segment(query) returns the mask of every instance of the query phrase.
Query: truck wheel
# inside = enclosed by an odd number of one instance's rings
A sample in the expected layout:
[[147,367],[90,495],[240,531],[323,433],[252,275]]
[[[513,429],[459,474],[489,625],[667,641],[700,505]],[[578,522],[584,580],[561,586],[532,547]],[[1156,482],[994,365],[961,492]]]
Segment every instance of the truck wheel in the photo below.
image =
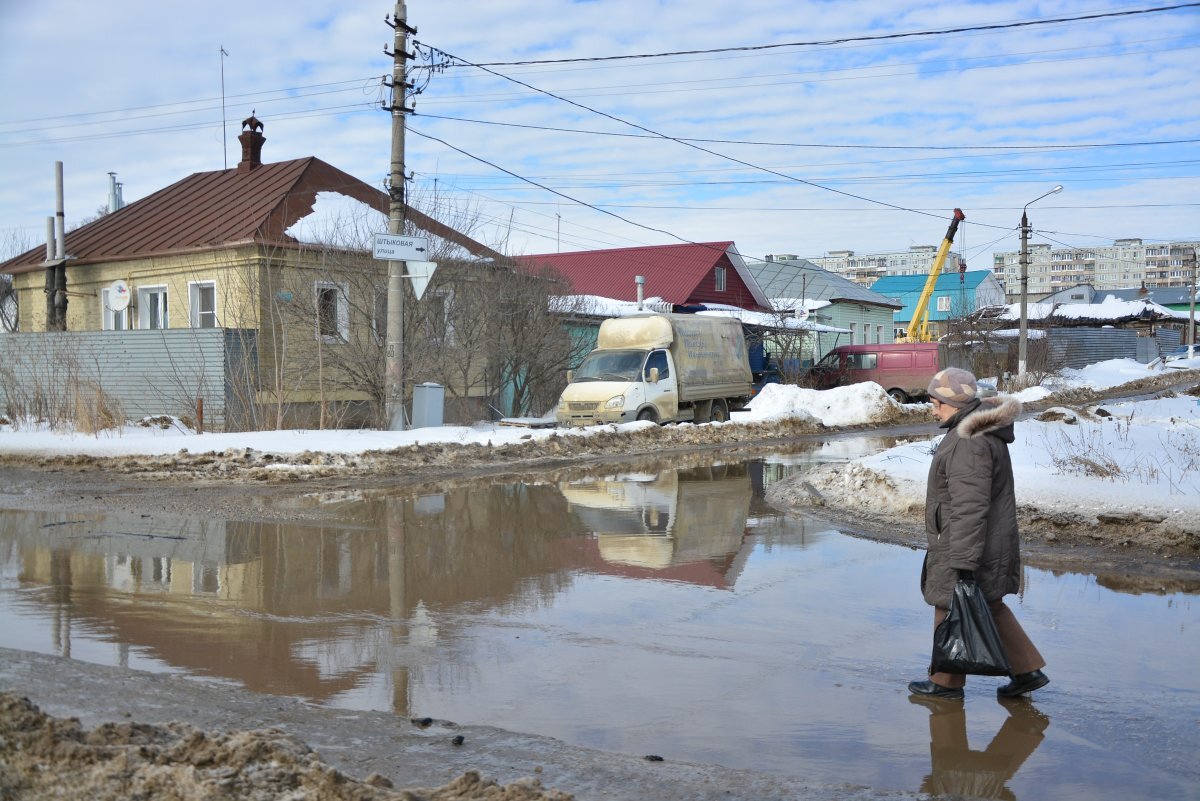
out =
[[897,389],[892,389],[887,392],[897,403],[906,404],[910,402],[910,398],[903,390]]
[[637,421],[644,421],[657,422],[657,418],[653,409],[647,408],[640,411],[637,416]]
[[710,416],[710,422],[726,422],[729,418],[728,408],[726,402],[722,399],[716,399],[712,401]]

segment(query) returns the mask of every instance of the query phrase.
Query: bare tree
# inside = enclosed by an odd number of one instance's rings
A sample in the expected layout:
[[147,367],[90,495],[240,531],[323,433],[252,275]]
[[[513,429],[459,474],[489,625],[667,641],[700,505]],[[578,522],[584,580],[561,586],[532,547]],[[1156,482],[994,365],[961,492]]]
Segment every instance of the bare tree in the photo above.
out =
[[[15,332],[19,327],[19,309],[18,298],[11,275],[0,273],[0,331]],[[32,238],[16,230],[9,230],[0,241],[0,261],[4,261],[23,253],[33,247]]]

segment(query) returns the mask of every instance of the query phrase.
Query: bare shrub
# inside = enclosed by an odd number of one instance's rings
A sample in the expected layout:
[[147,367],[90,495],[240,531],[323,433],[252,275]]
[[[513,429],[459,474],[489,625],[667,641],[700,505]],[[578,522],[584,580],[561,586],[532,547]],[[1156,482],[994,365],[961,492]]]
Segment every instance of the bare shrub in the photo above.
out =
[[103,390],[99,384],[89,381],[76,388],[74,423],[75,430],[84,433],[93,434],[104,430],[121,428],[125,421],[125,415],[119,402]]

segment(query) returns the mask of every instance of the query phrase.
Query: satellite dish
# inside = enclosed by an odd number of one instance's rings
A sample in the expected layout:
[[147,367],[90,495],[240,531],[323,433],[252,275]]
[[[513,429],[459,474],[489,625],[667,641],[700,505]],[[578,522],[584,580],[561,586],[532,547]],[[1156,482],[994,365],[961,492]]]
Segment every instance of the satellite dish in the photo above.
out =
[[109,287],[108,309],[112,311],[117,312],[125,310],[130,304],[131,297],[129,287],[126,281],[119,279],[113,282]]

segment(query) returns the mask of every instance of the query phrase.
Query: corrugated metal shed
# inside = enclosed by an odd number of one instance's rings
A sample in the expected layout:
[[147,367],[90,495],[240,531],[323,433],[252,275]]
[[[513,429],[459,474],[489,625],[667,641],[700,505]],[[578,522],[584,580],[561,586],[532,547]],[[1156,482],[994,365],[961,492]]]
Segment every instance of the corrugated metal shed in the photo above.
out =
[[[657,296],[677,305],[716,302],[747,308],[765,310],[768,306],[767,296],[761,290],[731,241],[640,247],[524,256],[515,260],[527,266],[545,265],[559,271],[571,284],[571,294],[594,295],[620,300],[636,300],[635,276],[642,275],[646,280],[644,291],[646,297]],[[712,286],[714,269],[719,266],[726,267],[726,290],[720,293]]]

